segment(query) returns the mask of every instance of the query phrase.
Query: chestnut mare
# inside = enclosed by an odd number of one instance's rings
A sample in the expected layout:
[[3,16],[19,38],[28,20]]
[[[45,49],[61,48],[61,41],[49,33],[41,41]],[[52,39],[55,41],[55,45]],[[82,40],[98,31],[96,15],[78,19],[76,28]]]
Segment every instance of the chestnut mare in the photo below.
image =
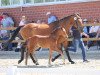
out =
[[[48,25],[49,24],[41,24],[31,23],[27,24],[23,27],[21,27],[21,29],[18,27],[13,34],[11,38],[12,39],[9,39],[7,43],[9,44],[13,39],[14,41],[14,39],[20,30],[20,33],[23,39],[26,40],[30,37],[34,36],[35,35],[50,35],[51,32],[56,28],[60,26],[64,28],[65,28],[67,35],[69,33],[69,29],[73,26],[74,26],[79,30],[81,31],[83,28],[82,20],[80,16],[77,14],[72,14],[72,15],[65,17],[57,21],[53,22]],[[64,42],[64,38],[63,40],[62,37],[58,39],[59,46],[61,47],[61,43],[63,45],[65,49],[67,49],[68,43],[68,41]],[[24,44],[21,49],[22,49],[21,52],[21,59],[17,62],[20,63],[21,63],[24,58],[24,47],[25,49]],[[68,50],[64,50],[66,51],[66,54],[68,58],[69,62],[72,62],[70,63],[74,64],[74,60],[73,62],[70,57],[69,52]],[[31,53],[30,56],[35,64],[36,64],[37,61],[34,60],[34,57],[33,59]],[[55,58],[57,58],[61,55],[59,55]],[[54,58],[53,62],[55,60]]]
[[66,35],[66,30],[64,28],[60,27],[57,28],[55,28],[51,33],[49,36],[33,35],[35,36],[28,38],[27,43],[27,49],[26,56],[26,60],[25,64],[27,65],[27,61],[29,53],[30,54],[34,54],[35,50],[40,47],[45,48],[49,48],[49,63],[47,64],[51,65],[52,52],[55,51],[59,52],[62,56],[63,62],[64,65],[65,63],[65,61],[64,56],[62,50],[61,51],[57,45],[57,41],[59,38],[61,36],[66,39],[68,38],[67,33]]

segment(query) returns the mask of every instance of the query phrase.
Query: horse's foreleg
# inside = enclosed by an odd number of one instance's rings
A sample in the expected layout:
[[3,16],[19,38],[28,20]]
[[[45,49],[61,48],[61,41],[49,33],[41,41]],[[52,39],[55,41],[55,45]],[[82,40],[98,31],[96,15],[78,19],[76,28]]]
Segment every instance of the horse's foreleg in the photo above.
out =
[[34,59],[33,55],[32,54],[31,52],[30,55],[30,56],[34,64],[35,63],[37,65],[39,65],[38,61]]
[[72,61],[71,57],[70,59],[69,51],[67,50],[65,50],[65,52],[68,58],[69,62],[71,62],[71,64],[74,64],[76,62]]

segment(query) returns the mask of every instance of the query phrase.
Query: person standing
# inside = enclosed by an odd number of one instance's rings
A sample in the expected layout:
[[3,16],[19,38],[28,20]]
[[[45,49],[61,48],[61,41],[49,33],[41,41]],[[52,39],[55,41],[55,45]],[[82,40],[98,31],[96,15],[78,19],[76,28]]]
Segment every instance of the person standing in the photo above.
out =
[[83,62],[88,62],[88,60],[86,58],[86,51],[85,53],[86,49],[85,47],[82,39],[82,35],[86,36],[88,39],[89,36],[83,32],[82,33],[73,26],[72,25],[71,31],[72,29],[73,40],[72,44],[74,45],[72,47],[68,47],[69,52],[70,51],[74,51],[75,53],[77,49],[78,51],[78,47],[79,45],[82,51]]
[[51,22],[57,21],[57,17],[50,12],[47,12],[46,15],[48,18],[48,24],[53,23]]
[[[98,31],[97,32],[96,38],[100,38],[100,25]],[[100,40],[97,41],[98,46],[100,47]],[[100,48],[99,49],[100,49]]]

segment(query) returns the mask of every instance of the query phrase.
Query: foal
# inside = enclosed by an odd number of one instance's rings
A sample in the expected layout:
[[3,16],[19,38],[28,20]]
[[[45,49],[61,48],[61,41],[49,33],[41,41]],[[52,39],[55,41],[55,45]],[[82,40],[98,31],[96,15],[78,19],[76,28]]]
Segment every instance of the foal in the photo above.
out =
[[37,48],[40,47],[45,48],[49,48],[49,60],[48,64],[51,65],[52,52],[54,51],[54,50],[58,52],[62,55],[63,63],[64,65],[65,63],[65,61],[64,56],[62,50],[59,49],[57,43],[57,41],[59,38],[61,36],[65,38],[67,38],[68,37],[66,33],[66,30],[63,28],[59,27],[57,28],[51,32],[50,36],[44,36],[36,35],[32,37],[30,37],[27,41],[27,49],[26,56],[26,60],[25,64],[27,65],[27,63],[28,55],[34,53]]

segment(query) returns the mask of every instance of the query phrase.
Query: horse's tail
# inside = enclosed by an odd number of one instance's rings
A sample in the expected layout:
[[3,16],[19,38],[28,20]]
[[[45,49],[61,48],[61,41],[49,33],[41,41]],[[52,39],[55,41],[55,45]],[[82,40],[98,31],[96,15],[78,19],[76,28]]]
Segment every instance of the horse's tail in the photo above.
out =
[[20,27],[17,27],[11,37],[6,43],[5,47],[6,49],[9,44],[10,43],[13,41],[19,32],[22,26],[18,26]]

